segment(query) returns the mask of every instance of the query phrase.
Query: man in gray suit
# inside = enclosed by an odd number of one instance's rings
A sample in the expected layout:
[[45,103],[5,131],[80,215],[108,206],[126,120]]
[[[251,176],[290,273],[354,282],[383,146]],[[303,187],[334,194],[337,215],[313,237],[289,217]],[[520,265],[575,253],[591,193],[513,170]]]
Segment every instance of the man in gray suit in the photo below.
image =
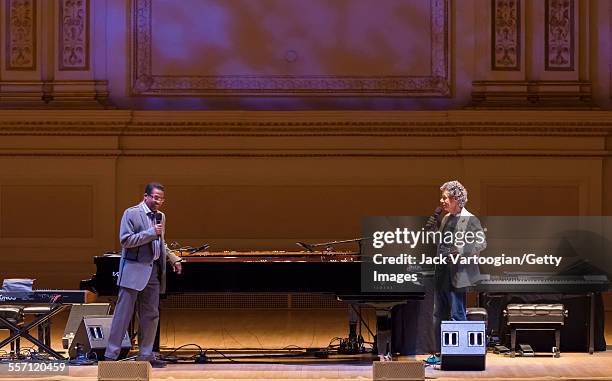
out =
[[118,300],[115,308],[105,356],[106,360],[117,360],[121,347],[121,343],[133,315],[136,306],[139,318],[139,360],[148,361],[155,367],[163,367],[166,363],[156,359],[152,351],[159,318],[159,295],[165,291],[166,260],[175,272],[181,274],[181,258],[166,250],[164,238],[165,224],[165,215],[158,210],[164,201],[164,186],[158,183],[150,183],[146,186],[143,201],[137,205],[125,210],[120,224],[120,240],[122,248],[118,280],[119,290]]
[[[465,207],[467,200],[467,189],[457,180],[444,183],[440,188],[441,193],[440,204],[444,212],[444,216],[435,229],[446,235],[450,234],[454,237],[462,237],[467,232],[483,239],[474,239],[471,243],[459,245],[457,241],[438,243],[438,255],[448,258],[452,255],[467,256],[476,256],[487,247],[484,231],[478,218],[468,211]],[[453,264],[450,260],[448,264],[436,265],[434,277],[435,289],[433,318],[436,331],[436,339],[435,344],[439,352],[440,346],[440,323],[444,320],[466,320],[466,292],[467,288],[474,285],[480,278],[480,273],[478,265],[473,263],[465,264]],[[425,361],[433,364],[439,362],[439,356],[433,356]]]

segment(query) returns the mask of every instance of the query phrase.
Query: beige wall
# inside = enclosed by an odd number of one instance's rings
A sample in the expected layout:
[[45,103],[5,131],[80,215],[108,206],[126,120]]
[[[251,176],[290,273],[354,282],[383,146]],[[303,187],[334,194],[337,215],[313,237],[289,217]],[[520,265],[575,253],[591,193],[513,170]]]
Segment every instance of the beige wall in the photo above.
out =
[[39,286],[73,288],[93,272],[92,256],[118,249],[118,224],[123,209],[140,201],[145,183],[156,179],[167,185],[168,238],[189,246],[209,241],[215,250],[296,249],[295,241],[315,242],[360,237],[360,217],[370,215],[428,215],[437,204],[439,185],[446,180],[459,178],[470,190],[469,208],[480,215],[597,215],[611,211],[611,201],[606,191],[612,179],[609,166],[610,148],[606,140],[612,127],[609,112],[528,112],[508,111],[396,112],[162,112],[100,111],[0,111],[0,259],[1,277],[37,277]]

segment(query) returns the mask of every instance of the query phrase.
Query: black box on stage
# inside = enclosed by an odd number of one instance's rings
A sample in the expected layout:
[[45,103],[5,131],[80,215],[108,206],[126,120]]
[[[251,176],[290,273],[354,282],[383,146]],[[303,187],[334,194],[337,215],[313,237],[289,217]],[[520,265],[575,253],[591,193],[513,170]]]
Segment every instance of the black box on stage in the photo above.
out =
[[91,315],[105,316],[110,314],[110,303],[90,303],[86,304],[73,304],[71,307],[69,316],[67,321],[62,339],[62,345],[64,349],[69,349],[71,343],[84,316],[93,316]]
[[440,365],[442,370],[485,370],[486,354],[486,346],[485,321],[441,321],[441,363]]
[[[84,354],[90,357],[96,358],[102,360],[106,349],[112,321],[112,315],[104,315],[102,316],[84,316],[76,332],[69,349],[69,354],[70,358],[75,358]],[[126,330],[121,346],[121,350],[119,358],[125,357],[131,348],[131,343]]]

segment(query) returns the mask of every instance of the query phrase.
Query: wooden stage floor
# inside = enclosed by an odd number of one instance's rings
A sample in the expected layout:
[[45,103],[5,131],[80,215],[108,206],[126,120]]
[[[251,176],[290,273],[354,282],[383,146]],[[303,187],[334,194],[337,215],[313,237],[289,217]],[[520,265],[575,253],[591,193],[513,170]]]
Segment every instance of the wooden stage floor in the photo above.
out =
[[[162,345],[164,352],[188,343],[198,343],[205,348],[217,348],[224,351],[229,347],[281,348],[290,345],[305,347],[325,347],[332,337],[346,335],[346,311],[263,311],[256,312],[220,311],[177,311],[163,311],[164,323],[162,327]],[[426,369],[427,379],[450,380],[466,380],[470,379],[489,380],[537,381],[544,380],[612,380],[612,348],[606,352],[601,352],[590,355],[583,353],[564,353],[557,359],[547,356],[528,358],[511,358],[493,354],[487,355],[487,369],[482,372],[457,372],[441,371],[430,367]],[[302,380],[308,379],[329,380],[372,380],[372,363],[344,363],[328,361],[318,363],[249,363],[171,364],[166,369],[153,369],[153,379],[158,380]],[[69,376],[46,378],[61,381],[92,381],[97,379],[97,366],[71,366]],[[54,349],[61,351],[61,338],[66,316],[62,315],[53,320],[52,342]],[[608,343],[612,343],[612,325],[607,325],[606,336]],[[31,347],[31,343],[24,340],[21,347]],[[612,317],[608,313],[607,320],[612,322]],[[20,378],[22,381],[35,379]],[[428,356],[418,356],[418,360]]]
[[[519,381],[570,380],[612,380],[612,350],[591,355],[580,353],[563,353],[560,359],[547,356],[530,358],[511,358],[493,354],[487,355],[487,367],[485,371],[476,372],[464,371],[442,371],[430,367],[426,368],[426,378],[446,381],[475,379],[496,381],[507,380]],[[327,380],[372,380],[372,367],[370,363],[343,364],[333,363],[288,364],[268,363],[255,364],[235,363],[187,364],[170,364],[166,369],[153,369],[153,380],[304,380],[308,379]],[[93,381],[97,379],[97,366],[71,366],[69,376],[59,376],[46,379],[62,381]],[[12,380],[36,380],[32,378],[11,379]]]

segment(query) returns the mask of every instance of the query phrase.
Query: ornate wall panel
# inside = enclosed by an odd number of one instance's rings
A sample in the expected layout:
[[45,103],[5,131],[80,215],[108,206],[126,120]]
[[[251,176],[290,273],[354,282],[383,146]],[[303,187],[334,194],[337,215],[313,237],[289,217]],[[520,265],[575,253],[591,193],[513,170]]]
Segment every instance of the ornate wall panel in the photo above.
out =
[[89,30],[90,26],[89,15],[89,0],[60,0],[59,5],[59,30],[58,53],[59,70],[63,71],[72,70],[89,70]]
[[545,13],[545,70],[550,71],[574,71],[574,48],[575,44],[574,27],[575,22],[574,11],[574,0],[546,0]]
[[6,20],[6,66],[7,70],[36,70],[36,0],[10,0],[6,2],[6,12],[5,16]]
[[[525,184],[516,184],[518,180],[509,181],[504,184],[484,184],[482,191],[483,209],[489,216],[571,216],[580,215],[580,184],[562,183],[557,180],[544,184],[541,177],[536,180],[531,180],[531,184]],[[498,202],[501,198],[505,202]]]
[[520,0],[492,0],[492,35],[491,39],[492,43],[491,53],[492,65],[492,70],[520,70],[521,60],[521,5]]
[[[427,206],[425,194],[435,201],[438,197],[436,185],[424,186],[405,185],[400,183],[370,185],[348,185],[330,179],[328,184],[314,185],[310,184],[296,185],[279,184],[235,185],[218,184],[218,180],[208,179],[211,185],[201,186],[185,186],[165,183],[167,193],[173,195],[165,207],[168,215],[179,216],[168,229],[169,236],[198,240],[202,237],[217,241],[234,238],[228,236],[228,232],[243,239],[273,238],[270,234],[273,230],[275,236],[299,241],[305,237],[327,237],[331,231],[339,236],[349,237],[360,231],[361,217],[372,213],[398,215],[414,212],[415,206]],[[325,177],[339,177],[338,173],[321,169]],[[410,198],[416,204],[398,203],[397,199]],[[283,168],[270,161],[269,168],[282,172]],[[430,208],[425,207],[420,212],[427,215]],[[325,218],[321,219],[321,211],[327,211]],[[292,210],[292,216],[288,216],[287,210]],[[225,218],[229,214],[237,218]],[[304,168],[296,168],[299,173]],[[201,199],[197,204],[193,199]],[[300,161],[294,160],[298,167]],[[311,221],[318,221],[314,226]],[[327,165],[333,167],[333,162]],[[288,179],[284,182],[294,182]],[[185,177],[184,182],[190,181]]]
[[85,185],[81,186],[49,186],[45,184],[38,185],[3,185],[0,194],[0,218],[3,223],[0,232],[0,238],[93,238],[93,187]]
[[450,96],[449,46],[449,0],[444,0],[392,0],[376,2],[361,0],[331,2],[290,0],[260,1],[234,0],[230,1],[200,0],[185,3],[166,0],[134,0],[131,11],[133,39],[132,64],[132,93],[139,95],[283,95],[430,96]]

